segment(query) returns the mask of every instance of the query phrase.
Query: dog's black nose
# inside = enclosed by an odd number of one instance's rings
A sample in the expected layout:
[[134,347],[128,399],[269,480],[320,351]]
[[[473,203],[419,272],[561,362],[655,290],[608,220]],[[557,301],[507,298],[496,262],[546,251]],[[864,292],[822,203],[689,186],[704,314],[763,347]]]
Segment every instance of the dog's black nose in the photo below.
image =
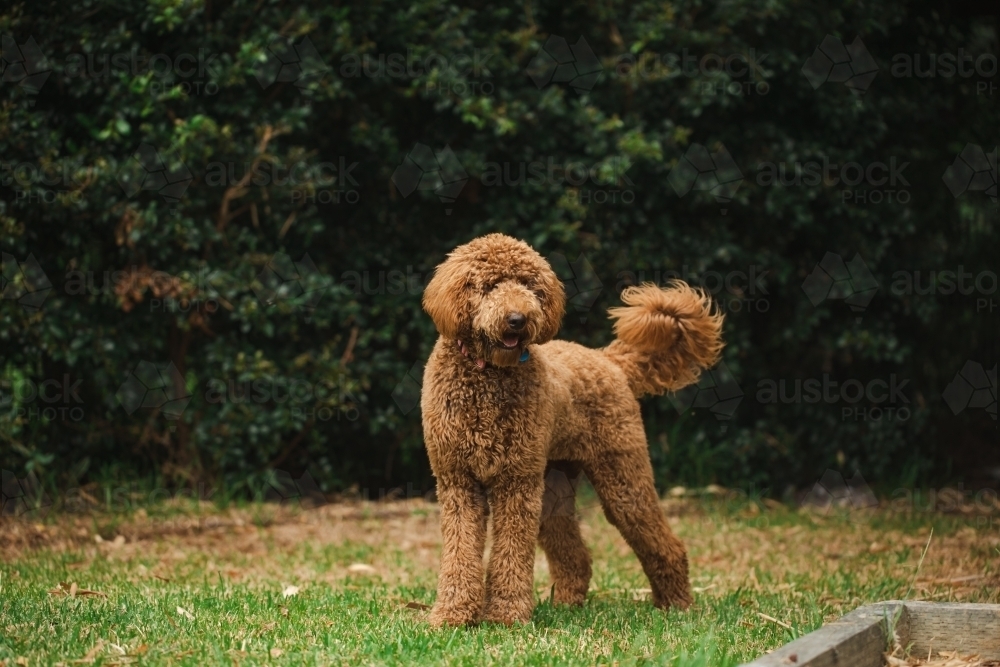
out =
[[506,321],[511,330],[516,331],[523,329],[526,323],[526,316],[517,312],[508,314]]

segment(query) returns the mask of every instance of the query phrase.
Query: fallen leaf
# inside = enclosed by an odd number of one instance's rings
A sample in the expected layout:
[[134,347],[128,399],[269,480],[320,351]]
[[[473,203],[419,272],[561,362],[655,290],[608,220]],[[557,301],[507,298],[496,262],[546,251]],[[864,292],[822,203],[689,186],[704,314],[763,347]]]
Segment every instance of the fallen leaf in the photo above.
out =
[[786,629],[791,630],[792,626],[773,617],[768,615],[761,612],[756,612],[759,617],[765,620],[780,626]]
[[126,543],[126,538],[122,535],[118,534],[114,539],[112,543],[114,547],[118,548],[122,546]]
[[49,595],[67,595],[71,597],[79,596],[84,597],[88,596],[107,597],[105,593],[92,590],[79,588],[76,582],[68,583],[61,581],[57,587],[48,591]]
[[413,601],[405,603],[405,608],[419,610],[426,610],[431,609],[431,606],[429,605]]
[[283,653],[282,649],[277,648],[273,648],[271,649],[270,649],[269,653],[272,658],[276,658],[280,657]]
[[283,589],[282,594],[283,598],[287,598],[296,595],[300,590],[299,586],[289,585]]
[[189,619],[190,620],[194,620],[194,616],[192,613],[180,606],[177,606],[176,609],[177,614]]
[[97,655],[103,647],[104,642],[100,638],[97,643],[91,648],[83,658],[69,661],[72,663],[77,664],[89,664],[95,662]]
[[368,564],[360,563],[353,563],[347,567],[348,572],[355,574],[374,574],[378,571],[374,567]]
[[643,601],[649,598],[652,593],[652,589],[648,588],[641,588],[639,589],[633,589],[631,592],[633,601]]

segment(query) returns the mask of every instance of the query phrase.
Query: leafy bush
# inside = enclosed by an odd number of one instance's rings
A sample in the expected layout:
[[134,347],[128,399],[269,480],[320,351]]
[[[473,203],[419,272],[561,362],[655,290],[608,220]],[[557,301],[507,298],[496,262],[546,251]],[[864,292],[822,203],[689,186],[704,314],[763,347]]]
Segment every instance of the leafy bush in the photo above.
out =
[[[573,296],[562,336],[599,347],[611,339],[604,311],[628,282],[682,277],[709,286],[727,312],[725,367],[707,377],[704,392],[644,401],[651,447],[661,482],[809,486],[825,468],[858,469],[874,483],[974,475],[997,461],[994,369],[992,421],[979,400],[956,415],[941,395],[968,361],[996,368],[996,278],[974,278],[996,270],[996,22],[948,15],[931,3],[802,4],[779,2],[458,5],[438,3],[91,2],[14,4],[0,13],[5,72],[0,93],[0,152],[4,165],[0,210],[5,278],[0,324],[4,386],[2,467],[40,471],[64,481],[103,475],[158,474],[178,484],[203,478],[238,489],[273,470],[305,467],[328,489],[432,487],[413,398],[435,331],[420,309],[420,289],[446,250],[495,229],[524,238],[555,262]],[[812,402],[793,394],[794,380],[903,383],[896,396]],[[989,55],[972,74],[907,75],[906,61],[927,72],[929,54]],[[944,270],[972,273],[972,293],[948,293]],[[709,381],[733,399],[731,375],[743,400],[714,401]],[[822,165],[877,166],[855,186],[856,169]],[[962,181],[961,152],[980,173]]]

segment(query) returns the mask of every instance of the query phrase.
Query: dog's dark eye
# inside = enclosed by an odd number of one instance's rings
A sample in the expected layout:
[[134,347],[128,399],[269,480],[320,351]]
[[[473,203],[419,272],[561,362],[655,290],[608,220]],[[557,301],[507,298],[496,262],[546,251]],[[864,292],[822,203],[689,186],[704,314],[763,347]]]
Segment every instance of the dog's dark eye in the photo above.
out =
[[488,284],[483,286],[483,291],[484,293],[488,293],[492,292],[495,288],[496,286],[492,284]]

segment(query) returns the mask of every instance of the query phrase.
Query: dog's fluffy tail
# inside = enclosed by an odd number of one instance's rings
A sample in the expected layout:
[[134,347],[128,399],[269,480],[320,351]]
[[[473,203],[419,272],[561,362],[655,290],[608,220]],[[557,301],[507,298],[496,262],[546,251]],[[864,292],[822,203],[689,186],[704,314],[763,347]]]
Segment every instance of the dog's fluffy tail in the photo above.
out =
[[668,288],[662,288],[650,283],[628,288],[620,295],[626,306],[609,309],[609,316],[616,320],[614,328],[617,338],[603,352],[624,370],[635,397],[678,390],[698,381],[701,372],[717,362],[724,344],[721,335],[723,315],[714,310],[709,294],[678,280],[672,282]]

